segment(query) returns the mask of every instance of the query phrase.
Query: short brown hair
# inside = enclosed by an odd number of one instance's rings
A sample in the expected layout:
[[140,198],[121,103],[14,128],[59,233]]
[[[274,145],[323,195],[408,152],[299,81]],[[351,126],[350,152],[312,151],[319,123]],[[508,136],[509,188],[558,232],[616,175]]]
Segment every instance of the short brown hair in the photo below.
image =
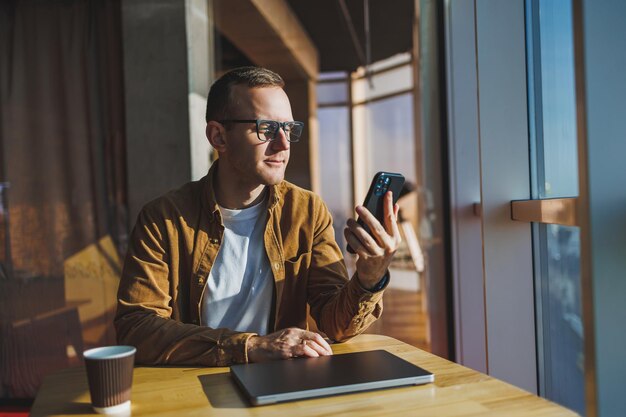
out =
[[248,66],[236,68],[228,72],[215,81],[211,87],[207,98],[206,121],[228,119],[231,105],[230,99],[232,87],[236,85],[246,85],[250,88],[261,87],[276,87],[283,88],[285,84],[280,75],[270,70],[261,67]]

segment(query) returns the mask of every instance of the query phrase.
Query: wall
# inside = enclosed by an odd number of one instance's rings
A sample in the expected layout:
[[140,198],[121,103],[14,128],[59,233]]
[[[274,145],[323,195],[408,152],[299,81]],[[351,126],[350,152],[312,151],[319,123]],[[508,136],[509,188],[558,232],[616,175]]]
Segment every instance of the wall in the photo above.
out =
[[174,2],[166,0],[127,0],[122,3],[122,16],[124,59],[124,82],[125,86],[127,161],[129,220],[132,227],[140,209],[145,203],[171,189],[176,188],[190,180],[191,169],[188,94],[188,73],[185,10],[185,2]]
[[[574,3],[576,7],[582,5],[582,22],[574,26],[579,36],[576,53],[583,52],[577,65],[579,128],[584,149],[581,170],[581,196],[583,200],[582,250],[584,303],[586,337],[590,343],[586,350],[586,370],[588,378],[588,415],[621,416],[626,412],[626,398],[623,393],[626,382],[626,333],[623,328],[626,321],[626,305],[623,300],[626,293],[626,209],[626,189],[623,184],[626,177],[626,165],[623,160],[626,153],[626,84],[624,73],[626,66],[626,28],[623,23],[626,18],[626,3],[620,0],[582,1]],[[580,17],[580,8],[574,13]]]

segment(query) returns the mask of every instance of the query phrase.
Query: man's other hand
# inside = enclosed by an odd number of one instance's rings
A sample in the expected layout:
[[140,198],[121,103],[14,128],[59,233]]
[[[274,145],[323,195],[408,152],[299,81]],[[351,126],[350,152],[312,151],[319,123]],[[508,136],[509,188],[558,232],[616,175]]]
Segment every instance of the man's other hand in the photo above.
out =
[[357,206],[356,211],[359,216],[371,230],[372,236],[354,219],[348,219],[344,234],[348,243],[358,255],[356,264],[357,276],[363,287],[369,290],[375,287],[385,274],[401,241],[401,237],[397,223],[398,205],[393,206],[392,192],[388,191],[384,197],[384,219],[382,225],[378,220],[368,209],[362,206]]
[[248,340],[247,349],[249,362],[259,362],[280,359],[285,359],[302,356],[309,357],[315,357],[331,355],[333,354],[331,347],[319,334],[301,329],[297,328],[289,328],[264,336],[253,336]]

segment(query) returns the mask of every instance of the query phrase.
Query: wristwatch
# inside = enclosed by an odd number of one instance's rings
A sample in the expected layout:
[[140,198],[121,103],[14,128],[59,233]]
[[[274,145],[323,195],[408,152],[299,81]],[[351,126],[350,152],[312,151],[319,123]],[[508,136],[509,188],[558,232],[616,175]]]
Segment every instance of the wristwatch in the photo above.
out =
[[385,274],[380,280],[373,288],[368,291],[373,292],[377,292],[383,289],[388,283],[390,279],[390,275],[388,269]]

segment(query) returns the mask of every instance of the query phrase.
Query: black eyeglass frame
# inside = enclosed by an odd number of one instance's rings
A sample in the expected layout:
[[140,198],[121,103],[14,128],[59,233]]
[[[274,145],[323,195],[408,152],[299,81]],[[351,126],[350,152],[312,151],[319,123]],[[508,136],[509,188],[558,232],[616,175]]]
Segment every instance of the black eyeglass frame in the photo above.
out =
[[292,136],[292,134],[286,130],[287,125],[290,124],[300,126],[301,128],[300,132],[302,132],[304,127],[304,122],[297,121],[293,121],[281,122],[273,120],[265,119],[227,119],[223,120],[218,120],[218,122],[222,124],[231,123],[256,123],[256,128],[257,138],[262,142],[266,142],[275,140],[278,133],[278,128],[276,131],[273,138],[269,139],[262,139],[260,135],[259,129],[259,125],[264,122],[269,122],[278,124],[279,129],[283,129],[289,142],[299,142],[301,136]]

